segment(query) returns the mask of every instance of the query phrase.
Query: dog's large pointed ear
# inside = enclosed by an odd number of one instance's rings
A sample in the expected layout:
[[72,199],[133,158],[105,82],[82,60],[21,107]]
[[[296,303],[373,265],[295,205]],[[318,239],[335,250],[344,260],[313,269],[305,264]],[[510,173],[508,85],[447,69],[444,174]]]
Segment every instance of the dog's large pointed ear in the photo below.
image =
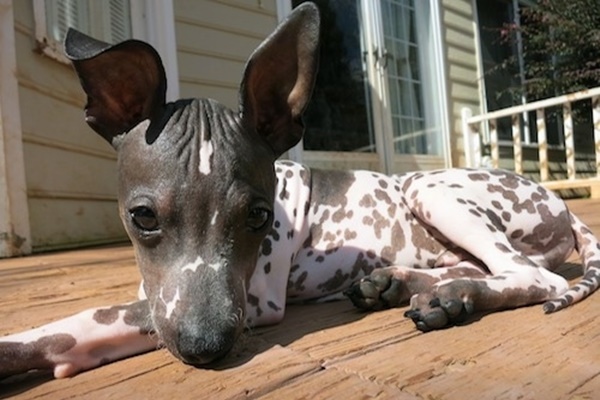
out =
[[251,55],[246,67],[240,91],[240,110],[245,125],[255,130],[268,142],[277,157],[299,142],[304,132],[302,114],[310,99],[318,67],[319,27],[320,23],[318,9],[313,3],[304,3],[293,11],[290,15]]
[[116,45],[112,45],[99,41],[70,28],[65,39],[65,49],[67,57],[72,61],[87,97],[87,103],[85,109],[86,121],[93,129],[114,146],[114,138],[136,126],[141,121],[155,118],[161,111],[165,103],[166,91],[166,76],[160,57],[154,48],[148,44],[137,40],[129,40]]

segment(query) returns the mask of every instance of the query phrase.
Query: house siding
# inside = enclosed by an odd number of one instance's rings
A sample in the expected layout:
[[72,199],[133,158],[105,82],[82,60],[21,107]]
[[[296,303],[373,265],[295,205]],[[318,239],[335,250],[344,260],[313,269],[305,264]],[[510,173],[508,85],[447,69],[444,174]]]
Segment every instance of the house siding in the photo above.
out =
[[34,29],[33,6],[31,1],[14,1],[15,35],[17,58],[17,75],[21,115],[24,158],[32,247],[36,251],[126,240],[126,236],[118,215],[116,192],[116,155],[112,148],[97,135],[85,124],[83,110],[85,98],[75,74],[71,67],[41,55],[36,50]]
[[461,110],[465,107],[471,108],[474,114],[480,112],[480,79],[481,75],[478,65],[478,53],[476,43],[475,9],[472,0],[441,0],[442,18],[442,38],[444,43],[447,74],[447,83],[451,136],[452,166],[465,166],[461,124]]
[[196,1],[174,0],[174,10],[179,72],[180,94],[182,98],[197,97],[206,97],[215,99],[232,108],[238,108],[238,89],[246,61],[253,50],[270,34],[277,24],[277,9],[275,0],[248,1],[240,0],[212,0]]

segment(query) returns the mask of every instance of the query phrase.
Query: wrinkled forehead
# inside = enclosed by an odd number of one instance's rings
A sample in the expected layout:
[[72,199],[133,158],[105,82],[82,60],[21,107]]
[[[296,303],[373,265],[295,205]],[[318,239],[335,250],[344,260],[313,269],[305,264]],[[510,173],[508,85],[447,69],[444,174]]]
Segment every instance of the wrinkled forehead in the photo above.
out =
[[254,181],[257,174],[260,181],[266,169],[274,160],[273,153],[259,135],[245,130],[238,114],[212,99],[190,99],[168,104],[161,120],[150,123],[147,119],[125,135],[120,153],[120,164],[130,164],[120,167],[129,173],[133,170],[140,169],[139,173],[143,175],[149,174],[171,180],[194,179],[214,176],[238,178],[247,177]]

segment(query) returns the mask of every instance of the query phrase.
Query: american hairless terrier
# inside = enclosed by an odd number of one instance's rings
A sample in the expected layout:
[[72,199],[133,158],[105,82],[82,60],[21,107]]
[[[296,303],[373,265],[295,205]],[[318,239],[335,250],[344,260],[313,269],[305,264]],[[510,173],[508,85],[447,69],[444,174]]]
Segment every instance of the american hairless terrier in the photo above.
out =
[[[86,122],[118,151],[119,211],[133,245],[143,281],[138,302],[90,310],[32,330],[0,338],[0,377],[37,369],[53,369],[55,377],[63,377],[163,345],[183,362],[199,366],[226,355],[245,327],[277,323],[283,318],[286,302],[333,298],[343,293],[360,309],[380,309],[410,304],[407,314],[421,331],[443,328],[476,311],[504,309],[543,302],[544,312],[553,312],[581,300],[598,288],[600,280],[600,244],[588,228],[550,191],[513,173],[497,170],[452,169],[391,176],[365,171],[324,171],[291,162],[278,162],[277,158],[300,141],[303,131],[302,114],[309,101],[318,67],[319,17],[316,7],[308,2],[296,9],[251,55],[244,72],[239,95],[239,109],[234,111],[210,99],[188,99],[166,103],[166,75],[158,54],[149,44],[131,40],[112,46],[71,30],[66,38],[66,49],[87,95]],[[566,279],[550,271],[561,265],[575,248],[581,255],[585,272],[582,280],[570,289]]]

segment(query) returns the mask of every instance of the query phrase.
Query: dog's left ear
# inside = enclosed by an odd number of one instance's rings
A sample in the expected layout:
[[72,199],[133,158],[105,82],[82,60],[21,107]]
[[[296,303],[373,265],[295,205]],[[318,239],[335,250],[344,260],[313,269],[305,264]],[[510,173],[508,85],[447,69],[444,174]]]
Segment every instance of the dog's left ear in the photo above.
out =
[[320,21],[317,7],[312,3],[304,3],[293,11],[290,15],[251,55],[246,67],[240,91],[240,111],[245,125],[259,133],[272,148],[277,157],[299,142],[302,137],[304,130],[302,115],[310,99],[318,67],[319,28]]
[[86,122],[98,133],[115,147],[113,139],[119,135],[128,131],[145,119],[153,120],[160,114],[165,103],[166,93],[166,76],[160,57],[154,48],[146,43],[135,40],[130,40],[114,45],[97,40],[73,29],[69,29],[65,41],[65,53],[72,61],[87,97],[86,111]]

